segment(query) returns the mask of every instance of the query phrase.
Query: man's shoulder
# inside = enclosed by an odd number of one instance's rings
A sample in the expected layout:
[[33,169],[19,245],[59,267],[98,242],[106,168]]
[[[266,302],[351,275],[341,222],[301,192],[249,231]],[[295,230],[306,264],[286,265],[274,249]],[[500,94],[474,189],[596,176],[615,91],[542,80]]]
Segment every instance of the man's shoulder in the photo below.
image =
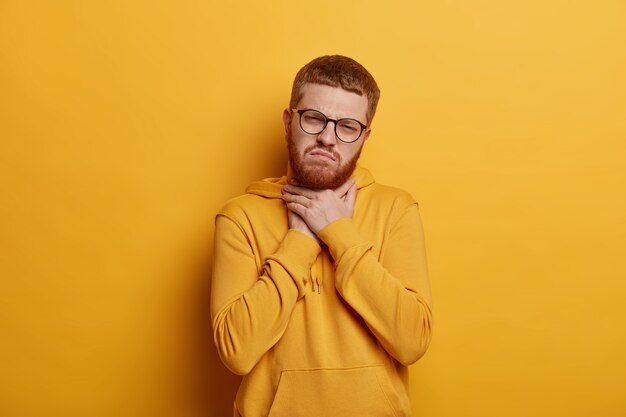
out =
[[276,178],[267,178],[254,182],[247,186],[244,194],[237,196],[226,202],[218,214],[229,215],[240,215],[252,210],[262,210],[268,208],[272,208],[282,203],[281,194],[282,187],[286,182],[286,177],[278,177]]
[[218,212],[216,216],[224,216],[229,218],[238,222],[248,222],[251,218],[261,216],[265,213],[270,215],[273,214],[282,207],[283,203],[281,199],[265,197],[254,193],[247,193],[233,198],[226,202],[222,208]]
[[376,182],[363,189],[365,196],[369,199],[382,203],[391,205],[398,208],[404,208],[413,204],[417,205],[417,202],[409,192],[404,189]]
[[406,207],[417,203],[410,193],[403,189],[376,181],[369,170],[359,165],[355,172],[355,177],[359,186],[359,191],[363,198],[367,199],[368,203],[381,204],[386,206],[390,205],[394,207]]

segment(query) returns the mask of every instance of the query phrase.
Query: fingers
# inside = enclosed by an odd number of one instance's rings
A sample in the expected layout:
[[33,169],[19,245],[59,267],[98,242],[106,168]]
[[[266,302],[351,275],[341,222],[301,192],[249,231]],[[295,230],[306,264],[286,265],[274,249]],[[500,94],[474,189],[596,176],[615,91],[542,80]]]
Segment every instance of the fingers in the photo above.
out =
[[305,214],[306,207],[303,206],[297,203],[293,203],[289,202],[290,203],[286,203],[286,205],[289,211],[294,213],[303,218]]
[[288,192],[283,191],[282,199],[287,203],[296,204],[306,207],[310,206],[310,199],[304,196],[300,195],[292,194]]
[[306,197],[310,199],[314,197],[316,192],[307,188],[291,185],[287,185],[283,186],[283,193],[295,194],[300,195]]

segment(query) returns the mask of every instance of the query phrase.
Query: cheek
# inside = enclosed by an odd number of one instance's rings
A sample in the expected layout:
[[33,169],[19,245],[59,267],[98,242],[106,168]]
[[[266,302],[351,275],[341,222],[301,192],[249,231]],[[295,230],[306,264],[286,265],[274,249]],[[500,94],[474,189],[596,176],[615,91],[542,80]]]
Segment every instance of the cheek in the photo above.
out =
[[345,148],[339,150],[342,158],[342,162],[350,161],[354,156],[355,156],[356,152],[354,149],[350,148],[346,149]]
[[307,146],[305,142],[300,138],[296,136],[298,135],[293,135],[288,139],[289,143],[289,148],[290,148],[293,155],[294,156],[302,157]]
[[304,151],[307,147],[307,145],[306,141],[302,140],[302,138],[296,138],[295,142],[295,147],[296,149],[300,154],[304,152]]
[[315,140],[310,140],[312,139],[308,136],[304,136],[296,134],[292,136],[295,149],[299,151],[300,153],[304,152],[307,148],[313,146],[311,145],[315,145]]

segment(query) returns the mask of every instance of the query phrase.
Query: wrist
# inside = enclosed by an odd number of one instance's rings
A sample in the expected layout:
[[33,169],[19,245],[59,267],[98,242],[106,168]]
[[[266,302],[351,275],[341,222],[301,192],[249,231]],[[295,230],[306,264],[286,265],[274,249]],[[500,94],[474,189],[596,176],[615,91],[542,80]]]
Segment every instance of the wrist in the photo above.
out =
[[302,229],[293,227],[289,229],[299,233],[300,233],[315,241],[316,241],[319,245],[320,241],[316,234],[315,234],[309,229]]

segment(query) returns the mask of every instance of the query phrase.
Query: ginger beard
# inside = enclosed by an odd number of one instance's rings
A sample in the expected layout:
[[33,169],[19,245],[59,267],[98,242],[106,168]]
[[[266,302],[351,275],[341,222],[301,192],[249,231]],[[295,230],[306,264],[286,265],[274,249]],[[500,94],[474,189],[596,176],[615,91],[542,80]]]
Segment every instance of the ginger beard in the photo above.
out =
[[[356,154],[349,160],[343,163],[343,159],[339,153],[322,145],[318,144],[307,147],[301,155],[296,149],[290,134],[287,141],[288,148],[289,162],[292,172],[292,176],[291,181],[307,188],[314,189],[333,189],[337,188],[346,182],[351,176],[354,171],[362,149],[362,143]],[[336,161],[323,161],[314,159],[306,156],[315,149],[321,149],[332,154]]]

